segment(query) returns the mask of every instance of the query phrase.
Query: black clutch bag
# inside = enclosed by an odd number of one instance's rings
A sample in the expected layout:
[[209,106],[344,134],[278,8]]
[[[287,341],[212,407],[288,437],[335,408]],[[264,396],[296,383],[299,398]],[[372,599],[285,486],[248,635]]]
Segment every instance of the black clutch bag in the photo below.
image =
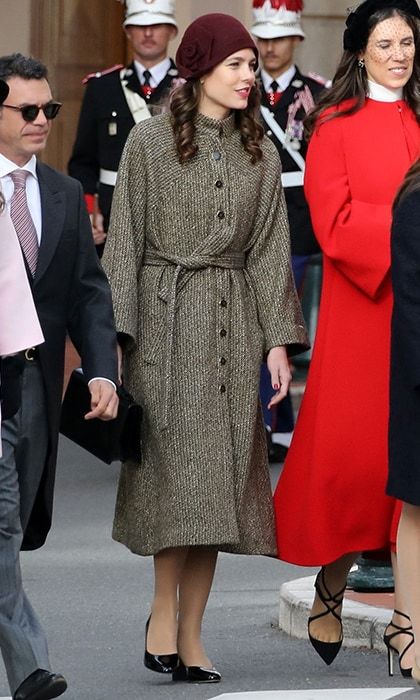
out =
[[86,381],[81,370],[77,369],[72,372],[62,404],[60,432],[68,438],[101,460],[108,464],[114,461],[131,461],[141,463],[141,430],[142,408],[121,385],[117,389],[119,400],[118,416],[112,421],[103,421],[99,419],[85,420],[83,416],[91,410],[90,405],[91,395]]

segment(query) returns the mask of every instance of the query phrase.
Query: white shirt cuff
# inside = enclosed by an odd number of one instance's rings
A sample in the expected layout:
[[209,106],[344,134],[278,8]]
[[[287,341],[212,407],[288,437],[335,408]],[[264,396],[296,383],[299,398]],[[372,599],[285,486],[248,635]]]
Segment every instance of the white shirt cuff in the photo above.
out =
[[88,387],[94,381],[99,380],[104,381],[110,383],[113,387],[116,392],[117,388],[114,382],[111,380],[107,378],[101,377],[95,377],[88,381]]

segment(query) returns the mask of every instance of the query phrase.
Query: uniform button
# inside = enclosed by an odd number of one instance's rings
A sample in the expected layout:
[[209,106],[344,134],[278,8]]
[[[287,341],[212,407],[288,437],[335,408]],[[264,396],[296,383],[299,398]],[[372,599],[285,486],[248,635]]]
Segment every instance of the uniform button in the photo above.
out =
[[220,331],[220,335],[223,339],[225,336],[226,338],[227,332],[223,327]]
[[223,298],[222,300],[221,298],[220,305],[221,307],[226,308],[227,306],[227,301]]
[[221,159],[222,156],[220,152],[216,150],[217,151],[214,151],[212,155],[213,159],[217,161]]
[[226,386],[222,384],[221,386],[220,384],[220,393],[222,393],[222,394],[226,392]]
[[217,213],[217,217],[221,220],[223,220],[225,217],[225,213],[222,211],[218,211]]
[[221,180],[217,180],[215,183],[215,186],[220,189],[221,188],[223,187],[223,182]]
[[225,364],[226,366],[226,358],[222,357],[220,359],[220,365],[224,366]]
[[267,136],[271,137],[272,135],[272,131],[270,130],[267,131]]

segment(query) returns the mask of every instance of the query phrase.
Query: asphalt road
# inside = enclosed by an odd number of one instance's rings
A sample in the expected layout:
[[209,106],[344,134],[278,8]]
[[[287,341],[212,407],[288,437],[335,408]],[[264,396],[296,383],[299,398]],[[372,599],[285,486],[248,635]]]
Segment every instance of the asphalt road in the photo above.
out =
[[[152,593],[152,560],[137,557],[110,539],[118,466],[105,466],[63,438],[60,450],[53,529],[45,547],[38,551],[22,554],[25,588],[48,633],[53,669],[64,674],[70,685],[65,700],[202,700],[233,692],[265,690],[307,690],[335,688],[410,688],[410,683],[399,677],[388,679],[385,654],[360,650],[343,650],[332,667],[326,667],[313,651],[308,642],[289,639],[276,628],[279,588],[283,581],[308,575],[307,571],[266,558],[225,555],[220,556],[216,578],[205,621],[205,636],[208,653],[224,676],[221,685],[194,686],[179,684],[146,670],[142,664],[144,629]],[[0,696],[8,696],[5,672],[0,669]],[[410,698],[420,697],[418,693],[409,693]],[[279,471],[273,470],[273,481]]]

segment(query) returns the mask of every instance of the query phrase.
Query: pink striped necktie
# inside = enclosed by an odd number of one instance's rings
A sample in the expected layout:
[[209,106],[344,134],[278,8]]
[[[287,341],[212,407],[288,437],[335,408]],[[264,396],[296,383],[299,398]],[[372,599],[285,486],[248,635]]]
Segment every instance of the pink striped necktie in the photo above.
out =
[[29,211],[26,194],[26,179],[29,171],[18,169],[9,174],[14,184],[14,191],[10,203],[10,214],[25,258],[31,273],[34,277],[36,269],[38,257],[38,240],[35,226]]

